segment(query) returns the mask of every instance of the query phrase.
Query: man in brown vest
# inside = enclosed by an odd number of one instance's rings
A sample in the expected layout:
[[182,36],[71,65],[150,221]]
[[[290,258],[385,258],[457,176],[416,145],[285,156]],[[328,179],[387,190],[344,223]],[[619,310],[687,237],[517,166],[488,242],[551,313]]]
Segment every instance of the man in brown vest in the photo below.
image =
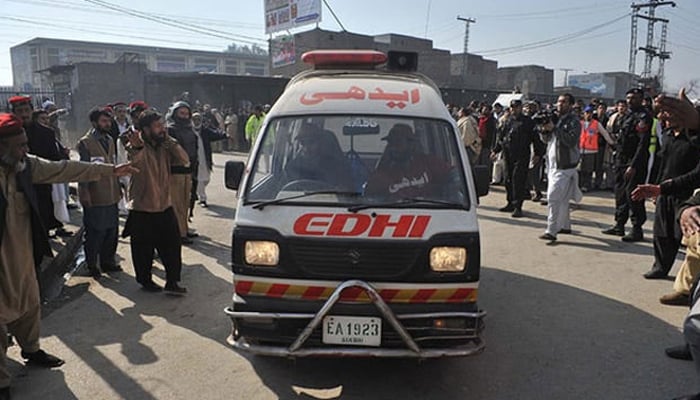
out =
[[[118,230],[119,214],[118,205],[121,195],[118,180],[115,176],[105,176],[101,180],[79,184],[79,191],[80,201],[83,207],[83,222],[85,229],[85,239],[84,246],[87,266],[92,276],[96,279],[100,277],[100,270],[98,266],[98,257],[102,272],[116,272],[122,269],[115,261],[115,257],[118,240]],[[108,109],[99,107],[90,111],[89,118],[93,128],[77,143],[81,161],[96,163],[116,163],[116,152],[115,143],[110,135],[112,122],[112,116]]]

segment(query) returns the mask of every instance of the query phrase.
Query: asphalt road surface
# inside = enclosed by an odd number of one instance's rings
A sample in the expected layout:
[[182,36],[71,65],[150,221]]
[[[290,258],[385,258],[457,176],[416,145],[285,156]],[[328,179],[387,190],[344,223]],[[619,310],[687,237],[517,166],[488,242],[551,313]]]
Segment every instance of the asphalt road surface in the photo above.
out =
[[410,360],[326,359],[292,361],[241,354],[229,348],[225,341],[231,327],[222,309],[229,304],[232,292],[229,244],[236,196],[222,187],[222,163],[233,156],[217,155],[208,209],[197,209],[194,225],[202,237],[184,250],[183,283],[191,293],[183,299],[142,292],[133,278],[128,243],[121,241],[119,251],[125,272],[98,282],[75,276],[69,283],[62,300],[51,307],[43,322],[43,348],[66,359],[66,366],[52,371],[27,369],[19,363],[19,349],[10,349],[11,366],[16,376],[12,393],[18,399],[308,399],[305,389],[318,398],[339,393],[342,399],[664,399],[697,391],[697,378],[691,363],[666,359],[663,348],[682,342],[680,327],[687,309],[659,305],[658,297],[672,289],[671,281],[646,281],[640,276],[652,265],[651,222],[647,222],[647,242],[629,245],[599,232],[612,221],[613,206],[610,194],[588,194],[581,208],[573,212],[574,236],[561,236],[557,245],[547,245],[536,238],[545,229],[546,207],[530,202],[525,205],[526,218],[516,221],[496,211],[504,202],[503,188],[495,188],[482,202],[480,217],[483,257],[480,305],[488,311],[485,334],[486,352],[471,358],[433,360],[420,363]]

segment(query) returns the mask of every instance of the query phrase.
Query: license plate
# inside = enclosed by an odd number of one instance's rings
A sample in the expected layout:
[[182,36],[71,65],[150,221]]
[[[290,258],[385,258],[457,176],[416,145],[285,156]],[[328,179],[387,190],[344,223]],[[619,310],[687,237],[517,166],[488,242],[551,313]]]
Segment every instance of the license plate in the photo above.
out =
[[372,317],[326,316],[323,321],[323,326],[322,341],[326,344],[331,344],[361,346],[373,346],[377,347],[381,345],[381,319]]

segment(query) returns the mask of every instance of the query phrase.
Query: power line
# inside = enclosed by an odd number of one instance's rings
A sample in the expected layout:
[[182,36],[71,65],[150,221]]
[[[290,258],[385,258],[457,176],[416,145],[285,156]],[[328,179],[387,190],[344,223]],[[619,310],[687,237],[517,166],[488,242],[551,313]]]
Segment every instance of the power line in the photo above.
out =
[[248,40],[248,37],[241,35],[233,35],[228,33],[200,27],[181,21],[174,20],[162,17],[158,17],[154,15],[123,7],[118,6],[108,2],[99,0],[84,0],[85,2],[123,13],[128,15],[184,30],[190,31],[213,37],[234,41],[238,41],[258,45],[266,42],[261,39]]
[[333,9],[332,9],[327,1],[328,0],[323,0],[323,4],[327,7],[331,14],[342,30],[344,32],[348,31],[346,29],[338,17],[335,13]]
[[524,17],[533,17],[560,18],[563,13],[570,13],[583,11],[600,10],[605,10],[617,8],[621,8],[621,5],[611,5],[595,8],[591,5],[587,5],[585,6],[569,7],[557,9],[521,13],[501,14],[487,14],[479,15],[479,18],[516,18],[520,19]]
[[534,49],[548,46],[572,40],[597,30],[608,26],[623,19],[628,17],[630,13],[618,17],[579,31],[556,37],[538,41],[512,46],[501,48],[478,51],[477,54],[487,54],[493,56],[493,55],[506,54]]
[[[174,43],[187,45],[209,47],[213,48],[216,46],[198,43],[162,39],[162,40],[146,37],[135,35],[115,33],[106,33],[102,31],[76,27],[68,27],[46,22],[39,22],[18,18],[3,16],[0,15],[0,19],[2,19],[37,26],[46,26],[64,30],[96,34],[101,34],[107,36],[123,37],[127,38],[145,40],[149,40],[167,43]],[[215,47],[221,49],[220,45]]]

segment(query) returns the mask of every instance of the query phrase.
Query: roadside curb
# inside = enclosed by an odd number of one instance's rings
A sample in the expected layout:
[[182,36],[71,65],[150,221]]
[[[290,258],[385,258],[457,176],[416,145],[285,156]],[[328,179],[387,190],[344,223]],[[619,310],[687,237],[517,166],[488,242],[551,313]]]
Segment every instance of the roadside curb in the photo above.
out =
[[79,230],[70,238],[66,242],[65,246],[56,254],[54,258],[44,258],[40,268],[40,273],[38,278],[40,287],[40,292],[42,303],[46,303],[56,299],[60,295],[67,280],[66,275],[70,270],[81,247],[83,242],[84,227],[81,226]]

